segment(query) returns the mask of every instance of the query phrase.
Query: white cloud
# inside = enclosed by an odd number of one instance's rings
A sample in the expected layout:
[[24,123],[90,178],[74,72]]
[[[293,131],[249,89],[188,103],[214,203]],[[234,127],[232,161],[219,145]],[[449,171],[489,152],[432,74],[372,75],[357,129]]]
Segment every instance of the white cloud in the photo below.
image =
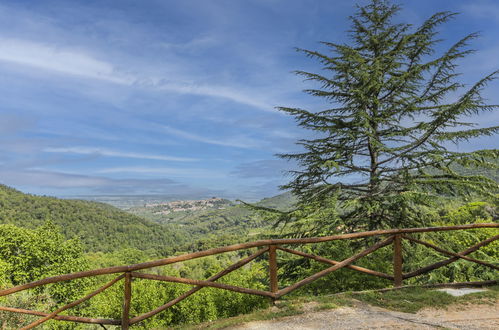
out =
[[96,58],[81,50],[67,49],[43,43],[11,38],[0,38],[2,49],[0,53],[0,61],[7,62],[53,72],[103,81],[126,86],[134,86],[156,90],[184,94],[196,95],[226,99],[234,102],[251,106],[266,111],[275,112],[273,105],[260,97],[255,97],[255,93],[248,91],[243,91],[221,85],[205,85],[197,83],[188,77],[177,77],[167,80],[162,77],[153,77],[146,75],[125,73],[116,68],[114,64]]
[[140,153],[126,152],[116,151],[107,149],[90,147],[62,147],[60,148],[47,148],[43,149],[44,152],[57,153],[70,153],[74,154],[95,155],[114,157],[131,158],[144,159],[185,162],[198,161],[198,159],[192,158],[158,155],[144,154]]
[[205,35],[200,37],[194,38],[186,42],[182,43],[175,43],[161,42],[156,45],[160,47],[169,50],[173,50],[177,51],[177,50],[190,52],[197,51],[207,48],[215,46],[220,44],[220,40],[214,35]]
[[237,103],[244,104],[266,111],[272,112],[276,112],[273,105],[270,103],[250,95],[250,93],[242,93],[233,89],[222,86],[212,86],[200,85],[193,83],[187,83],[177,82],[173,83],[169,82],[170,83],[162,83],[158,85],[158,89],[162,90],[175,92],[183,94],[189,94],[213,97],[217,97],[230,100]]
[[4,61],[33,67],[44,70],[54,71],[59,73],[73,75],[106,81],[119,84],[128,84],[132,83],[134,79],[118,73],[114,69],[112,64],[96,59],[89,55],[78,51],[64,49],[40,43],[16,39],[11,39],[1,38],[0,42],[2,45],[2,50],[0,53],[0,61]]
[[248,137],[242,136],[231,137],[227,139],[215,139],[202,136],[167,126],[162,125],[162,128],[168,133],[175,136],[185,139],[199,142],[209,144],[224,146],[242,148],[250,149],[254,148],[258,148],[261,146],[261,142],[257,140]]
[[294,132],[290,132],[289,130],[277,129],[275,129],[270,131],[271,135],[282,138],[287,139],[294,139],[294,140],[299,138],[299,136],[298,134]]
[[143,167],[117,167],[113,168],[108,168],[99,170],[96,172],[102,174],[125,173],[150,174],[158,174],[171,176],[175,177],[204,178],[212,178],[216,177],[223,178],[228,176],[226,173],[204,169],[194,168],[175,168],[163,167],[159,168]]

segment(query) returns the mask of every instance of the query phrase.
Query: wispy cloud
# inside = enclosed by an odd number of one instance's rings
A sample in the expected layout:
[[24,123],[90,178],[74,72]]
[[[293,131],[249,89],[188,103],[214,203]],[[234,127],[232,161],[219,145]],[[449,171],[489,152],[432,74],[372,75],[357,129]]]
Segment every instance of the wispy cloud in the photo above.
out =
[[155,77],[139,73],[126,73],[119,69],[111,63],[97,58],[84,51],[65,48],[44,43],[12,38],[0,38],[2,49],[0,53],[0,61],[8,62],[63,74],[98,80],[116,84],[176,93],[220,98],[243,104],[266,111],[275,112],[272,103],[264,100],[260,97],[255,97],[254,93],[217,84],[204,85],[188,77],[177,76],[173,79],[166,79],[162,77]]
[[468,14],[476,17],[483,18],[493,19],[499,22],[499,4],[495,1],[472,1],[474,2],[469,2],[461,6],[461,8],[464,12]]
[[259,97],[255,97],[254,92],[243,93],[242,90],[237,90],[223,86],[218,85],[202,85],[192,82],[187,82],[177,81],[175,82],[161,81],[154,84],[158,89],[183,94],[188,94],[212,97],[216,97],[226,99],[238,103],[248,105],[265,111],[274,112],[278,112],[274,109],[274,105],[270,102],[264,101]]
[[290,169],[294,167],[293,164],[285,160],[279,159],[269,159],[267,160],[262,160],[244,163],[239,164],[234,171],[231,172],[232,175],[243,178],[264,178],[283,179],[287,173],[286,172]]
[[[301,152],[302,148],[293,141],[315,137],[313,133],[298,127],[291,116],[275,110],[274,106],[300,107],[312,111],[337,106],[299,92],[304,88],[314,88],[314,84],[290,73],[294,69],[318,73],[322,65],[292,50],[294,46],[327,51],[317,41],[346,42],[347,18],[355,9],[351,0],[323,1],[298,0],[210,1],[142,1],[139,6],[130,1],[73,1],[51,0],[50,6],[40,1],[0,0],[0,160],[0,182],[30,188],[30,192],[109,192],[117,190],[127,192],[193,190],[181,184],[219,189],[238,197],[270,195],[283,180],[281,171],[294,168],[292,164],[275,160],[273,153]],[[458,34],[474,31],[483,31],[482,37],[475,42],[480,52],[460,61],[464,83],[469,83],[497,68],[499,5],[497,0],[416,1],[398,0],[405,7],[398,19],[417,25],[433,11],[450,10],[464,13],[442,30],[442,47],[450,46]],[[497,103],[498,80],[490,84],[484,92],[490,103]],[[480,125],[494,123],[498,114],[490,113],[477,119]],[[492,139],[478,139],[473,146],[480,148],[495,144]],[[172,178],[183,183],[169,183]],[[362,5],[369,0],[358,0]]]
[[212,178],[216,177],[220,178],[227,177],[227,174],[221,171],[215,171],[207,169],[193,168],[180,168],[162,167],[158,168],[150,167],[115,167],[111,168],[102,169],[95,172],[102,174],[127,173],[146,174],[158,175],[156,174],[166,175],[174,177],[203,178]]
[[173,161],[187,162],[198,161],[199,159],[194,158],[159,155],[146,154],[130,152],[124,152],[101,148],[85,147],[64,147],[58,148],[51,147],[43,149],[44,152],[57,153],[67,153],[89,155],[95,155],[113,157],[127,158],[146,159],[154,160]]
[[231,137],[227,139],[216,139],[203,136],[178,129],[167,126],[161,126],[164,130],[166,132],[177,137],[185,139],[199,142],[209,144],[222,146],[242,148],[248,149],[257,148],[261,147],[262,142],[248,137],[243,136],[239,136]]
[[54,71],[62,74],[66,74],[101,80],[119,84],[128,84],[132,83],[134,79],[121,74],[117,73],[111,64],[97,59],[83,52],[79,52],[30,41],[15,39],[9,39],[1,38],[0,42],[2,45],[2,52],[0,52],[0,61],[5,61],[21,65],[25,65],[44,70]]

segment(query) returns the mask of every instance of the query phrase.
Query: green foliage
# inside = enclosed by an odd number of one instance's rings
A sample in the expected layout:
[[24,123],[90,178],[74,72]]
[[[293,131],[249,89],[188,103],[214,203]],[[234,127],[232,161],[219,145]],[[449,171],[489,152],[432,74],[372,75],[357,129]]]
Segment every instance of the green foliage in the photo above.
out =
[[[379,288],[383,288],[388,286],[392,283],[388,280],[369,275],[353,270],[343,268],[319,279],[291,293],[292,296],[313,295],[320,295],[355,290],[362,290]],[[327,264],[322,263],[309,259],[284,254],[278,256],[281,262],[280,269],[280,279],[282,286],[287,286],[316,273],[331,266]],[[332,260],[341,261],[348,258],[364,249],[367,242],[363,241],[340,240],[325,243],[303,246],[297,249],[307,253],[327,258]],[[391,247],[387,246],[359,260],[356,265],[386,273],[391,273],[393,266],[393,259]],[[375,243],[371,240],[369,240],[371,244]]]
[[114,251],[106,253],[102,252],[88,253],[86,254],[86,258],[89,264],[89,269],[96,269],[109,267],[121,265],[127,265],[139,263],[144,262],[151,260],[151,255],[155,254],[151,251],[144,251],[133,248],[125,248]]
[[[203,322],[250,312],[256,309],[267,306],[267,300],[260,297],[246,295],[229,291],[211,288],[204,288],[177,304],[151,318],[141,322],[140,326],[148,329],[156,327],[179,324]],[[188,291],[192,287],[176,283],[168,283],[139,279],[134,279],[132,283],[132,296],[131,315],[139,315],[162,305]],[[223,257],[219,259],[212,257],[194,260],[157,270],[158,274],[181,277],[205,279],[227,266],[230,260]],[[91,304],[85,312],[90,315],[101,315],[102,317],[119,318],[122,310],[123,289],[121,285],[117,284],[94,298]],[[261,279],[265,276],[265,269],[259,264],[253,264],[251,267],[240,269],[222,278],[218,282],[245,287],[252,287],[258,289],[264,289]]]
[[[489,82],[497,78],[499,71],[489,74],[467,89],[458,81],[457,62],[472,52],[467,46],[478,34],[471,34],[458,41],[441,55],[433,56],[439,42],[437,29],[456,15],[449,12],[437,12],[416,28],[409,24],[393,22],[400,8],[386,0],[374,0],[362,7],[350,18],[352,26],[349,32],[350,43],[322,42],[327,51],[297,50],[322,64],[322,74],[300,71],[295,72],[317,86],[304,91],[331,104],[327,110],[313,111],[296,108],[281,107],[280,110],[294,117],[298,125],[312,132],[313,138],[303,139],[297,143],[303,147],[302,153],[282,154],[282,158],[296,161],[301,168],[291,172],[293,180],[281,188],[291,190],[300,200],[299,206],[305,213],[308,205],[332,199],[337,201],[329,206],[336,209],[347,230],[390,228],[427,224],[438,196],[470,196],[479,195],[493,197],[498,190],[497,182],[478,173],[465,173],[459,169],[488,169],[493,172],[499,168],[496,160],[499,154],[497,149],[462,152],[450,150],[447,145],[497,133],[499,127],[478,128],[468,129],[475,124],[463,121],[467,117],[498,109],[497,105],[487,105],[481,95],[482,91]],[[293,220],[296,212],[280,216]]]
[[107,252],[122,248],[132,247],[141,250],[154,250],[156,255],[164,255],[172,252],[174,248],[182,239],[175,234],[158,225],[105,204],[76,200],[65,200],[54,198],[28,195],[0,184],[0,223],[8,223],[27,228],[36,228],[49,220],[61,227],[63,233],[66,238],[78,237],[83,244],[85,251],[102,251]]
[[[363,290],[381,288],[392,285],[391,281],[365,274],[349,269],[340,269],[301,288],[291,295],[297,296],[307,294],[315,295],[354,290]],[[497,271],[488,267],[463,260],[459,260],[450,264],[422,275],[404,281],[405,284],[422,284],[492,280],[497,279]],[[459,207],[455,205],[442,207],[433,211],[429,226],[448,226],[475,223],[489,223],[494,221],[497,211],[492,205],[482,202],[472,202]],[[460,252],[482,241],[497,235],[497,229],[491,228],[429,233],[411,234],[409,235],[452,252]],[[302,246],[297,249],[304,252],[334,260],[341,261],[346,259],[375,243],[374,239],[367,238],[360,240],[345,240]],[[291,285],[297,281],[312,275],[330,266],[311,260],[282,253],[279,257],[280,265],[280,278],[283,286]],[[430,248],[403,240],[404,261],[403,266],[403,272],[412,271],[445,259],[450,258]],[[355,265],[389,274],[393,274],[393,251],[391,246],[387,246],[357,261]],[[497,240],[468,255],[474,258],[497,265],[499,258],[499,241]],[[316,229],[318,233],[324,235],[329,233]],[[318,220],[314,224],[320,224],[322,220]],[[315,214],[320,213],[318,208]]]
[[[480,265],[464,260],[460,260],[443,267],[407,281],[410,284],[418,284],[474,281],[493,280],[497,278],[497,271],[485,266]],[[460,252],[482,241],[497,235],[497,229],[491,228],[482,228],[470,230],[420,234],[415,236],[419,239],[435,245],[449,251]],[[440,218],[435,219],[431,226],[446,226],[473,223],[488,223],[492,222],[497,210],[491,205],[483,202],[472,202],[455,209],[441,210]],[[412,270],[449,258],[434,250],[420,245],[406,243],[404,247],[405,255],[404,270]],[[467,256],[497,265],[499,258],[499,241],[496,240]]]
[[[88,265],[83,255],[81,244],[76,240],[65,240],[59,229],[50,222],[43,226],[32,230],[9,225],[0,225],[0,257],[3,273],[0,278],[6,278],[9,284],[16,285],[27,283],[32,281],[51,276],[79,271],[87,269]],[[81,287],[85,280],[70,283],[49,285],[47,293],[57,302],[69,301],[82,291]]]
[[[84,269],[136,263],[150,259],[148,252],[130,248],[107,253],[97,252],[88,255],[82,260],[81,248],[73,240],[67,241],[54,225],[49,223],[43,227],[33,230],[0,224],[0,252],[9,257],[0,257],[0,269],[5,270],[0,279],[10,287],[16,274],[26,282],[37,278],[26,277],[31,273],[41,277]],[[268,299],[212,288],[204,288],[180,303],[141,323],[142,328],[152,328],[203,322],[250,312],[268,305]],[[49,287],[45,290],[31,290],[2,300],[1,304],[30,309],[53,310],[63,302],[80,298],[118,275],[106,275],[87,282],[70,281]],[[353,290],[362,290],[386,287],[391,285],[390,281],[346,269],[342,269],[318,280],[292,293],[287,299],[304,295],[313,296]],[[179,296],[191,287],[186,285],[138,279],[133,279],[131,315],[135,316],[152,310]],[[192,260],[146,271],[159,274],[197,279],[205,279],[222,270],[243,256],[237,252]],[[466,281],[494,279],[495,271],[464,261],[460,261],[405,283],[410,284],[422,284],[437,282]],[[121,318],[123,299],[123,280],[70,312],[73,315],[113,318]],[[489,203],[475,202],[459,207],[446,207],[436,210],[433,225],[447,225],[469,223],[473,220],[490,222],[496,211]],[[417,235],[417,237],[452,251],[458,252],[496,233],[497,229],[478,229],[476,230]],[[313,274],[329,266],[321,263],[279,252],[279,280],[281,288]],[[264,290],[268,289],[268,264],[266,258],[262,258],[222,278],[217,282]],[[303,246],[298,248],[309,253],[340,261],[345,259],[374,243],[375,239],[361,240],[343,240]],[[404,262],[405,272],[444,259],[440,254],[421,246],[413,246],[404,241]],[[357,261],[356,265],[391,274],[393,265],[391,246],[387,246]],[[499,246],[496,242],[471,255],[488,262],[497,263]],[[32,321],[32,317],[2,313],[0,318],[17,327]],[[392,301],[398,301],[396,296],[371,293],[361,299],[377,301],[390,308]],[[433,298],[446,302],[435,295],[423,294],[412,303],[419,307],[426,298],[426,303],[433,304]],[[74,328],[79,326],[52,321],[47,328]],[[42,262],[30,262],[34,256],[54,263],[50,266]],[[323,308],[336,306],[338,301],[324,301]],[[408,309],[413,305],[403,302],[399,307]],[[316,215],[327,218],[328,214],[317,211]],[[286,313],[299,309],[291,307],[281,312]],[[58,253],[64,255],[54,259],[48,258]],[[13,253],[19,249],[24,249],[22,254]],[[71,268],[71,261],[76,265]]]
[[[49,222],[35,229],[20,228],[9,224],[0,224],[0,288],[5,288],[30,282],[52,276],[80,271],[88,269],[88,264],[83,255],[82,245],[77,239],[65,240],[58,227]],[[52,310],[58,304],[64,304],[79,298],[86,288],[92,284],[92,279],[78,279],[68,282],[63,282],[33,289],[0,298],[0,304],[28,309]],[[35,320],[30,316],[1,312],[0,319],[5,321],[7,325],[18,326]]]
[[[24,309],[35,309],[39,308],[42,309],[53,306],[53,302],[45,295],[35,294],[24,291],[8,297],[0,297],[0,304],[3,306],[13,306]],[[5,329],[18,329],[34,321],[39,317],[29,315],[14,313],[0,311],[0,326],[5,327]]]

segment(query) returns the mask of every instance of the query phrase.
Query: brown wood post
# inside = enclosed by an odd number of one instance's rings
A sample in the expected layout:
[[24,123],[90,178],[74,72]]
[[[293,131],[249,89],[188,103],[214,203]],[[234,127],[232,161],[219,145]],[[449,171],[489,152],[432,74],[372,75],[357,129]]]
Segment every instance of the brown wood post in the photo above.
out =
[[403,280],[402,267],[403,262],[402,247],[402,243],[401,245],[402,236],[399,234],[395,234],[397,235],[394,235],[393,247],[394,251],[393,261],[394,277],[394,287],[401,287],[402,285]]
[[270,289],[272,293],[276,293],[278,290],[277,266],[276,247],[275,245],[270,245],[269,248],[269,267],[270,285]]
[[126,271],[125,275],[124,288],[124,299],[122,317],[122,329],[126,330],[129,329],[130,323],[129,313],[130,309],[131,295],[131,273]]

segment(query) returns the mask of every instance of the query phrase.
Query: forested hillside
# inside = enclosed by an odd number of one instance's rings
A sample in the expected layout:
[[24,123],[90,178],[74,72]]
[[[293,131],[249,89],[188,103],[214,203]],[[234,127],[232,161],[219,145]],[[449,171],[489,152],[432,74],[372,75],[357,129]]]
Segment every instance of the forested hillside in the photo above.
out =
[[107,252],[129,247],[141,250],[153,250],[153,254],[163,255],[172,251],[174,246],[183,240],[182,235],[177,232],[168,231],[163,227],[147,220],[105,204],[78,200],[64,200],[51,197],[34,196],[17,191],[4,185],[0,185],[0,223],[13,224],[19,227],[35,228],[49,221],[61,227],[64,235],[67,239],[77,237],[82,241],[85,251],[100,251]]
[[[270,231],[274,221],[265,217],[260,213],[242,204],[238,204],[225,200],[220,200],[217,205],[197,210],[190,209],[165,212],[161,212],[161,207],[155,205],[131,208],[129,212],[140,216],[163,225],[171,232],[175,232],[185,236],[183,242],[189,242],[180,247],[183,251],[198,250],[250,240],[258,239],[258,235]],[[296,200],[290,193],[285,193],[269,198],[265,198],[254,205],[285,211],[290,209]],[[170,206],[165,207],[170,210]]]

